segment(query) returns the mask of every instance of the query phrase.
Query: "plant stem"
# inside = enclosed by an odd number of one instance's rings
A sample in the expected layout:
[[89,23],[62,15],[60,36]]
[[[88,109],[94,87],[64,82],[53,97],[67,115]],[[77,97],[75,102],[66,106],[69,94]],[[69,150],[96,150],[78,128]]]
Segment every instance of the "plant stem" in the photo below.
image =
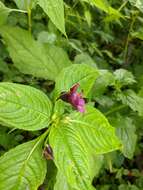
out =
[[107,157],[107,161],[109,168],[110,173],[113,173],[113,169],[112,162],[111,158],[109,154],[107,154],[106,159]]
[[11,11],[23,13],[28,13],[28,11],[17,9],[11,9]]
[[119,7],[118,11],[120,11],[125,7],[128,2],[128,0],[126,1]]
[[47,132],[46,135],[47,137],[44,143],[44,146],[46,146],[48,141],[48,136],[47,136],[51,129],[52,125],[50,126],[49,126],[48,130],[45,132]]
[[112,109],[105,113],[103,114],[106,116],[107,116],[113,113],[125,108],[127,106],[125,105],[121,105],[119,106],[118,106]]
[[128,49],[130,40],[130,36],[132,29],[133,31],[133,26],[135,22],[137,15],[137,14],[133,15],[132,14],[132,19],[130,24],[129,31],[127,37],[126,44],[125,42],[124,55],[124,63],[126,64],[127,63],[128,53]]
[[32,1],[30,0],[29,4],[27,0],[24,0],[25,4],[26,9],[27,7],[28,19],[28,29],[31,34],[32,26],[32,19],[31,14],[32,10],[31,12],[32,8]]
[[32,8],[28,7],[28,28],[30,33],[31,33],[32,27],[32,20],[31,13],[31,9]]

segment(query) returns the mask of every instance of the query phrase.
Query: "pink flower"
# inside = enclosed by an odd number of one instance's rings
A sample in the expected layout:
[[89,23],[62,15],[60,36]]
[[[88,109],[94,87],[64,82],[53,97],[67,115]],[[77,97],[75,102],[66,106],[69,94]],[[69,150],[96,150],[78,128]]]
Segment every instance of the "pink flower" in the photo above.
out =
[[72,87],[71,87],[69,92],[65,92],[61,94],[60,98],[64,101],[68,102],[69,103],[77,110],[82,113],[85,112],[85,101],[83,97],[82,93],[78,93],[77,90],[80,85],[78,83],[76,84]]

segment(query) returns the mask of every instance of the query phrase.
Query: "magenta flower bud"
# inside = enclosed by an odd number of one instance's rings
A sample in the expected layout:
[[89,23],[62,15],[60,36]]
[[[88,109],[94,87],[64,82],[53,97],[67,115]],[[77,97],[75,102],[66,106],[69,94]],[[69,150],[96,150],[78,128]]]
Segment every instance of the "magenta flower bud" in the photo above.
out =
[[50,145],[46,145],[46,147],[44,149],[43,153],[44,157],[48,160],[53,160],[54,159],[53,155],[53,151]]
[[85,112],[85,101],[83,97],[82,93],[78,93],[77,90],[80,85],[78,83],[76,84],[72,87],[71,87],[69,92],[61,93],[63,94],[59,97],[64,101],[65,101],[69,103],[77,110],[82,113]]

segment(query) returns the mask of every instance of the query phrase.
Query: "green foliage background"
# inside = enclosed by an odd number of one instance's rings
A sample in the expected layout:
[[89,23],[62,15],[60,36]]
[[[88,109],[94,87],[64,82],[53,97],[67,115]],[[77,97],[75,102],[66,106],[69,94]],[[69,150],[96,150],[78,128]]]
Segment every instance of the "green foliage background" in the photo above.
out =
[[[17,165],[17,173],[23,166],[26,177],[30,176],[33,183],[30,187],[30,190],[36,190],[38,185],[40,190],[71,190],[75,189],[70,184],[80,183],[79,188],[83,190],[86,187],[93,189],[89,184],[94,176],[93,185],[98,190],[143,190],[143,78],[143,4],[142,0],[123,0],[119,1],[111,0],[63,0],[35,0],[31,1],[11,0],[0,0],[0,81],[10,83],[1,83],[0,88],[0,131],[0,156],[4,155],[0,161],[0,173],[4,171],[5,176],[11,177],[14,173],[12,164]],[[37,178],[32,174],[31,164],[36,163],[38,154],[42,151],[42,146],[39,142],[39,135],[43,134],[43,131],[34,131],[37,129],[43,129],[50,120],[50,112],[52,109],[52,105],[49,99],[56,100],[60,92],[64,90],[68,91],[71,86],[76,82],[80,82],[81,88],[90,105],[87,109],[91,115],[83,120],[78,113],[73,113],[69,116],[78,123],[82,122],[89,123],[92,119],[93,125],[97,124],[96,118],[101,117],[99,110],[104,114],[114,128],[118,137],[123,145],[122,151],[116,151],[102,155],[102,147],[107,153],[110,146],[101,147],[104,144],[103,139],[108,141],[113,138],[109,133],[108,140],[101,137],[96,148],[96,136],[92,136],[92,131],[86,131],[89,135],[86,140],[86,144],[81,140],[80,142],[83,147],[81,163],[82,167],[79,167],[79,172],[91,179],[83,181],[80,177],[75,179],[74,169],[73,174],[67,164],[69,163],[59,159],[61,154],[66,160],[69,150],[76,150],[70,136],[70,131],[74,131],[77,125],[76,131],[84,138],[85,130],[81,130],[76,123],[67,127],[64,122],[60,124],[61,125],[61,131],[57,132],[53,128],[49,140],[56,152],[55,161],[61,170],[57,170],[53,162],[48,161],[48,170],[46,175],[46,164],[44,158],[38,159],[38,164],[41,170],[35,169]],[[11,117],[7,111],[19,110],[19,106],[23,107],[18,97],[22,91],[24,95],[25,107],[23,113],[17,112]],[[12,182],[15,186],[10,185],[7,189],[18,189],[21,183],[21,189],[25,190],[25,182],[15,176]],[[89,156],[86,146],[89,141],[92,145],[100,155]],[[68,135],[72,146],[64,145],[65,139],[59,139],[62,132]],[[4,189],[11,181],[6,181],[1,176],[0,183],[0,189]],[[20,162],[14,160],[16,156],[13,148],[18,145],[15,150],[19,149],[24,151],[19,152]],[[61,102],[58,102],[54,109],[57,113],[63,112]],[[37,145],[32,158],[27,157],[31,147],[35,147],[35,143]],[[22,85],[10,86],[11,82],[30,85],[23,90]],[[34,96],[30,113],[28,105],[31,103],[27,101],[29,96]],[[17,102],[18,106],[12,107],[11,103],[6,103],[9,99]],[[8,99],[4,104],[2,100],[3,93],[8,94]],[[19,118],[22,118],[26,125],[19,125]],[[10,155],[14,159],[10,165],[8,158],[6,157]],[[66,179],[71,171],[70,179],[67,183]],[[70,155],[75,159],[77,164],[76,155]],[[92,110],[91,105],[97,109]],[[98,131],[96,131],[97,138],[99,136]],[[40,186],[44,179],[45,178],[44,184]],[[16,126],[17,129],[9,129]],[[23,118],[24,113],[27,119]],[[107,134],[110,131],[103,131]],[[89,137],[95,140],[92,142]],[[102,118],[106,124],[106,119]],[[41,100],[45,101],[42,105]],[[47,106],[50,111],[47,112]],[[25,162],[28,163],[25,168]],[[75,143],[77,139],[75,135]],[[9,173],[8,166],[11,172]],[[62,147],[61,151],[58,150]],[[29,131],[21,130],[25,129]],[[27,144],[21,144],[27,142]]]

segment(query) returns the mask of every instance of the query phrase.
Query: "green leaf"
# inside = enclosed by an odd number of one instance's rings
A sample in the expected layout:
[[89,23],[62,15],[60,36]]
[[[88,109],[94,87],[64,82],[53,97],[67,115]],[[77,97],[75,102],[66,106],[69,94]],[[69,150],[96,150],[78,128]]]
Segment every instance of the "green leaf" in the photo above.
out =
[[39,42],[44,43],[51,44],[55,44],[57,39],[57,38],[56,34],[45,31],[41,31],[38,35],[38,37],[37,37]]
[[132,185],[128,184],[130,185],[122,184],[119,186],[119,190],[139,190],[139,188],[138,187],[134,185]]
[[83,91],[84,96],[87,96],[91,89],[98,75],[98,70],[85,64],[74,64],[62,70],[59,75],[58,75],[56,79],[55,92],[56,96],[58,96],[61,92],[65,91],[69,91],[69,90],[75,83],[79,83],[81,88]]
[[68,183],[73,188],[80,190],[80,189],[85,190],[93,190],[92,184],[93,172],[93,166],[91,160],[91,156],[95,154],[101,154],[109,152],[120,148],[120,143],[115,135],[115,131],[113,127],[111,127],[106,118],[97,110],[93,108],[88,106],[87,111],[84,115],[80,113],[76,112],[72,114],[67,117],[61,122],[56,126],[54,126],[51,130],[49,138],[50,145],[52,146],[54,153],[54,160],[57,167],[60,172],[65,176]]
[[[67,182],[64,183],[63,181],[61,182],[65,184],[65,186],[70,186],[67,184],[70,184],[71,188],[81,190],[79,189],[86,190],[92,190],[92,186],[91,185],[92,179],[89,173],[90,163],[89,161],[87,149],[83,141],[80,136],[76,131],[76,128],[72,128],[72,130],[69,126],[62,124],[60,124],[54,128],[51,129],[49,140],[54,152],[54,161],[57,167],[61,174],[63,173]],[[56,182],[59,183],[59,181]]]
[[93,59],[86,53],[80,53],[82,54],[78,54],[75,58],[75,63],[80,64],[86,64],[90,66],[92,66],[96,68],[97,68],[97,66]]
[[38,0],[14,0],[14,1],[19,9],[23,10],[27,10],[29,7],[31,9],[32,8],[36,5],[36,1]]
[[64,12],[64,4],[63,0],[38,0],[38,4],[41,6],[44,11],[49,17],[51,20],[60,31],[65,35],[66,35],[65,28]]
[[29,86],[11,83],[2,82],[1,84],[0,82],[0,121],[1,121],[6,125],[10,127],[13,127],[26,130],[38,130],[47,127],[49,123],[51,114],[52,106],[50,101],[48,97],[43,93],[41,91]]
[[7,8],[1,1],[0,3],[0,26],[6,23],[7,19],[7,18],[9,14],[12,10],[12,9]]
[[115,9],[110,6],[107,0],[82,0],[84,1],[91,4],[92,5],[94,5],[101,10],[108,14],[113,16],[114,14],[115,19],[122,18],[123,18],[123,16],[119,11]]
[[8,73],[9,71],[8,64],[6,62],[5,63],[1,57],[0,60],[0,71],[4,73]]
[[130,159],[134,156],[135,146],[136,146],[137,136],[135,132],[136,129],[133,123],[132,119],[131,119],[127,117],[123,117],[119,115],[118,116],[117,118],[112,120],[113,121],[112,124],[113,125],[116,127],[117,135],[121,141],[123,145],[123,150],[122,150],[125,157],[129,158]]
[[43,159],[42,152],[42,147],[41,140],[38,139],[25,143],[16,147],[16,148],[12,149],[3,155],[0,159],[0,189],[9,190],[36,190],[43,183],[46,173],[46,160]]
[[62,174],[64,173],[58,172],[56,178],[56,182],[54,188],[54,190],[73,190],[73,188],[71,188],[69,184],[68,184],[64,175]]
[[137,38],[141,40],[143,40],[143,28],[140,28],[139,31],[133,32],[131,34],[133,38]]
[[56,80],[55,79],[60,70],[70,65],[71,64],[66,53],[60,48],[53,46],[45,46],[40,43],[39,42],[34,40],[28,31],[18,28],[10,27],[6,27],[6,26],[0,28],[0,33],[4,39],[8,47],[8,50],[13,61],[16,68],[17,67],[22,73],[27,74],[31,74],[34,76],[52,80]]
[[[103,156],[101,155],[95,155],[97,156],[93,155],[95,156],[91,156],[90,162],[91,174],[92,178],[98,175],[100,169],[102,165],[104,160],[103,161]],[[70,184],[68,184],[67,180],[66,182],[66,177],[62,174],[64,173],[58,172],[56,178],[56,182],[54,188],[54,190],[73,190],[75,189],[71,188]]]
[[71,62],[68,57],[65,51],[61,48],[57,47],[53,45],[44,45],[45,50],[47,58],[48,62],[49,60],[48,64],[51,66],[53,74],[53,78],[55,81],[56,77],[62,69],[67,67],[71,65]]
[[115,129],[111,126],[106,118],[101,112],[96,109],[89,106],[86,107],[86,112],[84,115],[78,112],[75,112],[69,116],[70,125],[71,127],[75,127],[77,131],[80,135],[82,139],[84,139],[85,144],[91,149],[91,151],[96,153],[97,154],[102,154],[113,151],[114,150],[119,149],[121,148],[121,144],[115,134]]
[[86,9],[84,12],[84,15],[87,22],[89,26],[90,28],[91,26],[92,20],[92,16],[90,11]]
[[91,174],[92,178],[97,177],[98,177],[98,175],[102,166],[104,162],[104,156],[102,155],[96,155],[92,154],[94,155],[91,154],[90,162]]
[[142,13],[143,11],[143,1],[141,0],[129,0],[129,2],[130,2],[132,6],[134,6],[140,10]]
[[116,97],[118,101],[122,101],[123,104],[129,106],[133,111],[137,111],[140,116],[143,116],[143,98],[142,98],[136,94],[133,90],[127,90],[123,92],[118,92],[115,94],[115,98]]
[[100,96],[104,94],[108,86],[110,86],[114,85],[115,81],[114,77],[112,73],[106,70],[100,70],[100,74],[96,81],[93,89],[93,93],[92,93],[94,97],[100,97],[98,98],[102,97]]
[[135,83],[136,82],[134,77],[132,73],[124,69],[119,69],[114,72],[114,73],[116,85],[120,87],[127,85],[130,85]]

